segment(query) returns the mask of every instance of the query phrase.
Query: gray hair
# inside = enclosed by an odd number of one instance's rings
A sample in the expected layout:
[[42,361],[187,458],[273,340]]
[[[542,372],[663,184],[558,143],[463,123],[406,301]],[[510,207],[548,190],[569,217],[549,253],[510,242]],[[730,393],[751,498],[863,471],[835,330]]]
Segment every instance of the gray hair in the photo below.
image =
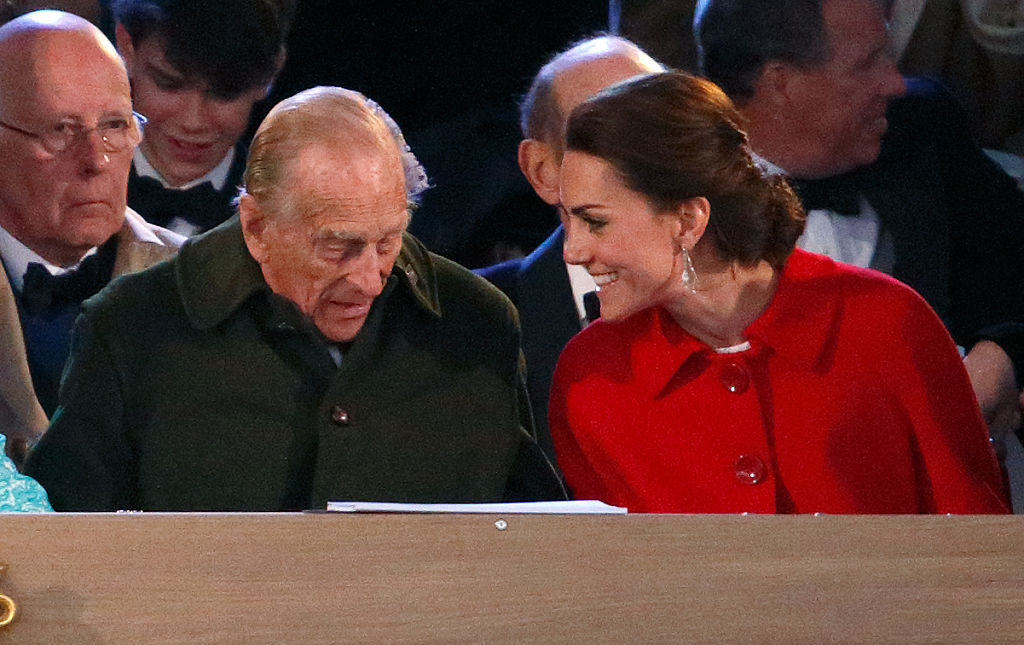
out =
[[426,172],[413,153],[396,122],[375,102],[358,92],[338,87],[318,86],[299,93],[278,103],[270,112],[258,129],[251,146],[244,176],[244,191],[264,201],[277,202],[279,189],[285,180],[286,160],[292,157],[302,147],[329,139],[341,132],[351,137],[378,145],[389,140],[396,147],[402,163],[407,200],[411,208],[418,204],[422,194],[429,186]]

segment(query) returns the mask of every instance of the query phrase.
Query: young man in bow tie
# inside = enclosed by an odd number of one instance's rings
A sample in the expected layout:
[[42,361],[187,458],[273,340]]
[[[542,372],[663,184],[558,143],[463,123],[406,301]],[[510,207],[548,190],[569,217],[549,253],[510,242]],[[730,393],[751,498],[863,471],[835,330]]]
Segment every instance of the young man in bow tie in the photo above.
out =
[[135,152],[128,190],[128,203],[149,221],[186,235],[205,231],[233,216],[232,201],[237,193],[246,157],[246,147],[239,140],[247,128],[254,105],[265,97],[285,58],[285,42],[294,7],[294,0],[115,0],[112,5],[116,26],[116,43],[128,69],[135,109],[148,118],[145,140]]
[[845,262],[880,269],[916,289],[942,317],[954,339],[966,352],[965,365],[994,439],[1021,426],[1020,387],[1024,369],[1024,195],[973,142],[961,113],[934,81],[901,78],[889,54],[883,2],[876,0],[821,0],[815,1],[701,0],[695,14],[694,30],[701,52],[702,73],[725,89],[746,118],[751,147],[767,164],[797,180],[828,180],[829,186],[809,186],[806,181],[793,181],[808,212],[807,228],[798,245]]
[[7,438],[7,452],[18,460],[45,429],[56,402],[57,390],[69,346],[70,330],[82,300],[95,293],[114,276],[134,271],[171,256],[183,240],[180,236],[151,225],[126,207],[126,183],[132,152],[142,136],[138,118],[133,114],[127,76],[118,54],[100,31],[82,18],[56,11],[39,11],[22,16],[0,27],[0,160],[0,253],[5,274],[0,278],[0,430]]

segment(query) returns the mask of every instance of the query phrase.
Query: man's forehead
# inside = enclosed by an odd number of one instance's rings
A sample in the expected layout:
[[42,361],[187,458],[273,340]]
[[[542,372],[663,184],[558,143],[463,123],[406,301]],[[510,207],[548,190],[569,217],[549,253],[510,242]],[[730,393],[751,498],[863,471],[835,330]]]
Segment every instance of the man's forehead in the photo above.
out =
[[409,221],[408,210],[381,215],[363,212],[357,216],[345,217],[344,213],[333,213],[329,216],[307,218],[314,238],[323,241],[345,241],[376,242],[386,238],[401,235],[407,228]]
[[298,191],[296,195],[296,204],[303,215],[310,217],[328,217],[342,221],[346,220],[359,221],[370,218],[364,216],[372,210],[372,214],[397,220],[400,215],[409,212],[405,200],[398,194],[391,191],[369,195],[339,191]]
[[90,35],[75,31],[43,33],[32,39],[27,47],[16,53],[4,48],[0,49],[0,61],[4,69],[0,83],[4,91],[2,99],[4,110],[21,110],[36,118],[44,116],[73,116],[85,117],[112,113],[123,114],[131,110],[130,86],[124,69],[116,55],[112,57]]
[[888,39],[888,28],[881,10],[873,0],[842,0],[830,0],[822,7],[827,36],[833,56],[838,48],[853,53],[869,53],[876,49]]
[[404,176],[399,153],[392,142],[381,142],[361,136],[347,137],[342,133],[333,133],[320,138],[313,137],[307,144],[300,146],[292,160],[288,162],[290,170],[288,179],[296,189],[300,189],[315,199],[341,202],[356,201],[391,193],[400,192],[404,203]]
[[409,225],[409,214],[403,185],[381,186],[379,190],[371,186],[356,187],[348,186],[342,181],[333,184],[295,186],[292,207],[301,220],[307,222],[317,231],[324,231],[331,235],[338,236],[342,234],[365,238],[375,237],[402,230]]

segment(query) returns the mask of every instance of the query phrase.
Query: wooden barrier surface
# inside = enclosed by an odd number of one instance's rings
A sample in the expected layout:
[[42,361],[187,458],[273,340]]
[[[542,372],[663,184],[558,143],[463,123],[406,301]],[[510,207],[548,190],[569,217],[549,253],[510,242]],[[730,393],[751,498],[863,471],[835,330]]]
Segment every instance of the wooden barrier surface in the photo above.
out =
[[1024,517],[684,516],[568,516],[264,514],[145,514],[61,514],[0,517],[0,561],[9,565],[0,590],[18,604],[18,615],[0,634],[0,644],[57,645],[428,643],[852,643],[933,644],[1024,643]]

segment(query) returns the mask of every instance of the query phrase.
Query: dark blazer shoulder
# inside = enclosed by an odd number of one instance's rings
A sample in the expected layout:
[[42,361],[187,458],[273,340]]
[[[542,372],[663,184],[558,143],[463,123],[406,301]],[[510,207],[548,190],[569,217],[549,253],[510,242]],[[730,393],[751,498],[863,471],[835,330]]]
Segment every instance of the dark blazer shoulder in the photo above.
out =
[[518,285],[520,273],[522,269],[524,258],[514,258],[500,263],[474,270],[476,274],[487,280],[498,288],[515,303],[518,303]]
[[481,313],[492,319],[514,320],[518,327],[518,314],[509,296],[496,286],[476,273],[449,259],[431,252],[429,256],[435,268],[439,298],[443,311],[455,307],[461,312],[471,317],[476,313]]
[[163,315],[169,313],[168,306],[176,302],[180,302],[174,272],[176,257],[134,273],[130,273],[114,277],[99,293],[83,302],[82,313],[95,319],[106,320],[129,320],[139,316],[152,317],[154,312],[161,311]]

